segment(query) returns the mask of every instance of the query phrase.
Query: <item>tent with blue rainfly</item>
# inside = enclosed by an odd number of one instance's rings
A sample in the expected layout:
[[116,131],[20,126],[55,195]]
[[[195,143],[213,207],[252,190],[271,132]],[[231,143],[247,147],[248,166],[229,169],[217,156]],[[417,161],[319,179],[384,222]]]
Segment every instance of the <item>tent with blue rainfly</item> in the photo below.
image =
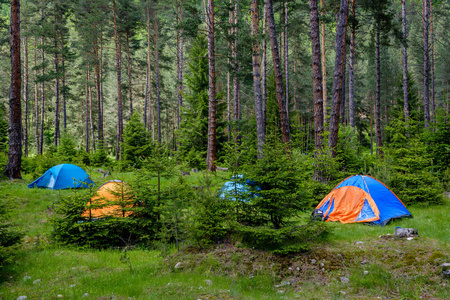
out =
[[248,179],[245,179],[243,174],[239,174],[232,177],[230,181],[225,182],[221,188],[218,193],[219,198],[224,199],[235,201],[239,200],[245,202],[249,202],[251,197],[252,198],[258,195],[253,193],[256,190],[260,190],[260,188],[252,181]]
[[48,170],[40,177],[28,185],[28,188],[38,187],[43,188],[55,189],[82,188],[87,188],[94,183],[86,172],[82,168],[72,164],[61,164],[53,167]]
[[345,179],[334,188],[319,204],[316,208],[315,213],[319,212],[325,221],[339,221],[342,223],[351,223],[360,222],[383,226],[387,224],[391,219],[407,217],[412,217],[411,213],[408,211],[402,201],[386,186],[375,178],[365,175],[355,175]]

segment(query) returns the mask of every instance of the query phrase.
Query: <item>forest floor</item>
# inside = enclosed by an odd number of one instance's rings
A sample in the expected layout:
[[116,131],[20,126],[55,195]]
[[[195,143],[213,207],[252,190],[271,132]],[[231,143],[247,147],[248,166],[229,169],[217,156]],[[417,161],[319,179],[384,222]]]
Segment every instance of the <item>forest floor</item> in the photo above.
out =
[[[0,287],[0,299],[18,299],[21,295],[31,299],[247,299],[450,299],[450,278],[444,277],[442,263],[450,263],[450,198],[442,206],[418,207],[408,207],[415,218],[397,220],[384,227],[367,226],[360,224],[331,224],[334,233],[328,240],[312,246],[309,252],[286,256],[277,256],[268,252],[241,247],[237,244],[221,244],[206,253],[187,248],[179,253],[173,248],[167,256],[156,250],[135,249],[124,252],[120,250],[94,250],[55,245],[49,238],[51,228],[46,218],[52,214],[51,205],[62,195],[68,192],[37,189],[27,189],[25,181],[0,181],[0,195],[15,205],[11,215],[12,219],[26,235],[11,264],[2,270],[4,274]],[[411,240],[392,237],[396,226],[418,228],[419,236]],[[307,220],[308,213],[300,217],[300,222]]]

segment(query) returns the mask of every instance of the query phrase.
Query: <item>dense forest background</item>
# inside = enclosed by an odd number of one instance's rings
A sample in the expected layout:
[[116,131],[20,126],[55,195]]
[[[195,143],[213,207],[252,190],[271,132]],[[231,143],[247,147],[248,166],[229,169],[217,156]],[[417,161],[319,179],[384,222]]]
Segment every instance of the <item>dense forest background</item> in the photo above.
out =
[[[446,185],[449,177],[449,42],[448,27],[450,2],[446,1],[317,1],[175,0],[162,1],[98,0],[93,1],[32,0],[22,1],[20,9],[21,99],[23,170],[34,172],[36,159],[64,153],[66,160],[98,165],[114,165],[113,157],[129,167],[139,167],[151,153],[154,144],[165,145],[167,155],[175,158],[182,167],[215,170],[215,165],[229,167],[231,145],[241,154],[241,161],[252,161],[263,156],[263,142],[274,137],[288,144],[293,152],[312,160],[315,179],[324,182],[340,179],[342,175],[361,172],[373,174],[390,183],[396,180],[405,188],[405,180],[417,185],[420,171],[433,183]],[[0,111],[1,163],[5,166],[8,156],[8,107],[11,71],[9,35],[10,4],[4,1],[0,7]]]

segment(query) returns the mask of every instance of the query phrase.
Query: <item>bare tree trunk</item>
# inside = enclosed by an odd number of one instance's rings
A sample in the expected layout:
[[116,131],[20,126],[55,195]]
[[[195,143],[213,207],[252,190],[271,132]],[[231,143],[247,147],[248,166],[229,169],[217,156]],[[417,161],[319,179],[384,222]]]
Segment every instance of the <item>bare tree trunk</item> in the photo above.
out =
[[424,110],[425,128],[429,128],[430,119],[429,98],[429,23],[428,0],[422,0],[423,8],[423,50],[424,60],[423,64],[424,76],[424,99],[423,97],[424,105]]
[[[234,44],[233,48],[234,68],[234,78],[233,76],[234,94],[233,98],[234,106],[234,121],[241,120],[241,115],[240,92],[240,87],[239,72],[238,47],[238,5],[239,4],[235,3],[234,18]],[[238,127],[235,123],[235,131],[240,131]]]
[[57,51],[58,45],[58,39],[56,35],[55,37],[55,42],[54,40],[55,50],[55,56],[54,60],[55,70],[55,122],[54,142],[55,146],[59,146],[60,132],[60,120],[59,113],[60,109],[59,96],[59,70],[58,66],[59,64],[58,49]]
[[[151,35],[150,20],[151,18],[149,4],[149,0],[146,0],[146,13],[147,19],[146,17],[147,27],[147,63],[146,78],[145,97],[145,101],[144,120],[145,128],[147,128],[148,132],[152,133],[152,118],[151,95],[151,51],[150,53],[151,45]],[[147,114],[148,111],[148,116]]]
[[38,79],[37,64],[37,40],[35,36],[34,41],[34,73],[35,77],[34,90],[34,100],[35,128],[35,136],[36,152],[39,153],[40,149],[40,144],[39,146],[40,141],[39,132],[39,99],[38,84],[37,77]]
[[[229,67],[227,69],[227,121],[228,125],[227,126],[228,142],[232,141],[231,140],[231,79]],[[230,9],[229,12],[229,19],[228,17],[229,27],[228,34],[231,38],[231,36],[233,32],[232,26],[233,20],[233,13],[234,11]],[[232,44],[229,40],[228,43],[228,51],[234,52]],[[228,66],[231,66],[231,61],[229,57],[227,59]],[[230,6],[231,9],[232,1],[234,0],[229,0]]]
[[326,48],[325,41],[326,43],[325,27],[325,23],[323,19],[324,13],[324,1],[320,0],[320,4],[321,8],[320,14],[322,18],[321,23],[321,30],[322,34],[321,36],[321,40],[322,46],[321,44],[322,73],[323,96],[323,110],[324,122],[326,122],[327,114],[327,83],[326,62]]
[[324,126],[323,103],[323,90],[322,79],[321,52],[320,41],[319,20],[317,0],[309,0],[310,22],[310,27],[312,54],[313,85],[314,105],[314,122],[316,155],[321,148],[322,150],[322,143]]
[[351,25],[351,36],[350,43],[349,66],[349,114],[350,126],[355,129],[355,116],[354,111],[355,113],[354,100],[354,72],[355,50],[355,34],[356,30],[355,21],[356,16],[355,5],[355,0],[351,0],[352,6],[351,10],[352,10],[353,21]]
[[132,84],[132,80],[131,69],[132,71],[131,64],[131,57],[129,43],[129,36],[130,34],[128,30],[126,33],[126,44],[127,58],[127,62],[128,82],[129,101],[130,109],[130,119],[133,114],[133,107]]
[[297,93],[296,95],[297,89],[297,83],[296,79],[297,69],[297,60],[296,58],[297,54],[295,50],[294,51],[294,67],[293,65],[294,70],[293,74],[294,78],[293,83],[293,100],[294,104],[293,109],[295,111],[299,110],[299,106],[297,102]]
[[286,104],[286,116],[289,124],[289,64],[288,43],[288,2],[285,2],[284,9],[284,24],[285,28],[284,29],[284,52],[285,78],[286,86],[285,90],[286,90],[285,94]]
[[89,104],[89,117],[91,130],[92,138],[92,146],[94,152],[96,149],[95,137],[94,126],[93,118],[92,101],[92,88],[90,82],[90,66],[88,63],[88,86]]
[[118,103],[118,129],[117,142],[116,161],[120,158],[122,150],[121,148],[121,144],[123,141],[123,115],[122,106],[121,83],[121,51],[118,37],[118,33],[116,15],[116,9],[115,0],[113,0],[113,7],[114,29],[114,37],[115,41],[116,59],[117,77],[118,97],[117,95]]
[[348,4],[347,0],[341,0],[339,15],[339,24],[336,31],[336,51],[335,66],[333,84],[333,94],[331,111],[330,116],[329,136],[328,145],[331,150],[332,157],[336,157],[336,151],[338,140],[341,98],[343,82],[343,75],[346,40],[346,36],[348,15]]
[[263,120],[262,100],[261,89],[260,57],[260,46],[259,42],[257,38],[259,34],[259,11],[257,6],[258,2],[257,0],[252,0],[251,5],[251,24],[253,40],[253,53],[252,57],[253,67],[253,75],[255,106],[255,110],[257,133],[257,140],[258,158],[262,158],[263,154],[263,147],[265,139],[265,132]]
[[[153,26],[154,32],[155,57],[155,62],[156,84],[156,101],[158,132],[157,130],[158,138],[158,143],[161,143],[161,119],[160,96],[160,77],[159,60],[158,37],[159,37],[158,20],[157,14],[155,9],[153,10],[154,16],[154,22]],[[157,4],[157,0],[155,0],[155,7]]]
[[[99,63],[100,95],[100,102],[99,106],[100,112],[99,117],[100,115],[99,121],[101,121],[101,132],[102,137],[101,142],[102,140],[102,145],[106,151],[107,147],[107,144],[106,133],[104,130],[105,125],[104,122],[104,107],[103,86],[103,33],[101,33],[100,38],[100,48]],[[99,125],[99,129],[100,131],[100,127]]]
[[373,100],[371,95],[370,100],[370,113],[369,111],[370,117],[370,145],[371,155],[373,155]]
[[434,31],[433,26],[434,24],[433,19],[433,15],[432,6],[433,0],[429,0],[430,2],[429,6],[430,8],[430,30],[431,48],[430,67],[431,75],[430,73],[431,81],[431,113],[432,117],[431,118],[433,123],[437,122],[436,121],[435,108],[436,108],[435,101],[435,86],[434,65]]
[[86,73],[85,93],[85,149],[86,153],[89,153],[90,152],[89,141],[90,140],[89,135],[89,93],[88,89],[89,79],[88,81],[89,75],[89,71],[87,68]]
[[20,0],[11,0],[10,34],[10,42],[11,74],[11,81],[9,97],[9,127],[8,160],[5,171],[6,176],[11,179],[20,179],[21,175],[22,137],[21,96],[21,79],[20,28]]
[[263,41],[262,39],[263,46],[262,69],[263,67],[262,76],[262,100],[263,120],[263,124],[264,130],[266,127],[266,118],[267,96],[267,41],[266,37],[267,29],[267,7],[265,3],[264,2],[263,15]]
[[[184,45],[183,32],[183,28],[180,28],[179,33],[179,40],[177,45],[178,47],[178,69],[177,67],[178,73],[178,79],[177,96],[178,100],[177,123],[177,128],[180,128],[181,120],[181,109],[183,105],[183,100],[182,96],[183,88],[183,57]],[[183,21],[183,11],[182,0],[180,0],[179,9],[179,20],[181,24]]]
[[67,124],[66,104],[66,93],[67,93],[65,88],[66,86],[66,76],[65,63],[64,52],[65,46],[63,33],[61,30],[61,63],[63,75],[62,76],[62,86],[63,94],[62,92],[63,102],[63,124],[64,132],[66,132]]
[[404,112],[405,122],[408,122],[409,116],[409,110],[408,87],[408,79],[407,56],[407,39],[406,16],[406,11],[405,4],[406,0],[401,0],[402,8],[402,26],[403,38],[402,42],[403,64],[403,90],[404,108]]
[[381,79],[380,53],[380,35],[379,22],[376,25],[376,88],[375,111],[375,120],[376,134],[377,154],[381,157],[383,157],[383,153],[382,149],[383,145],[382,143],[381,126],[381,99],[380,95]]
[[95,69],[95,76],[94,76],[96,91],[97,104],[98,114],[97,112],[98,120],[98,139],[99,149],[102,149],[104,145],[103,136],[103,125],[102,102],[101,96],[100,73],[100,67],[101,69],[98,47],[98,41],[99,40],[95,39],[94,46]]
[[38,153],[42,155],[43,153],[43,146],[44,126],[44,115],[45,107],[44,109],[45,101],[45,83],[44,79],[45,71],[44,65],[45,61],[44,46],[44,39],[45,38],[41,37],[41,57],[42,67],[41,74],[42,78],[41,89],[41,109],[40,114],[41,112],[40,127],[40,135],[39,148],[40,146]]
[[209,103],[208,126],[208,137],[207,158],[207,162],[208,170],[215,173],[216,167],[216,163],[215,165],[217,147],[216,143],[216,81],[215,66],[214,25],[214,14],[215,16],[214,7],[214,0],[208,0],[207,15],[207,23],[208,45],[209,73]]
[[283,142],[288,143],[290,142],[290,130],[286,110],[284,93],[283,82],[283,73],[282,75],[280,56],[278,48],[278,40],[277,42],[275,23],[273,9],[273,5],[272,0],[265,0],[266,5],[267,9],[267,13],[269,28],[269,33],[272,51],[272,55],[275,74],[276,88],[276,95],[280,116],[281,129],[282,129]]
[[28,155],[28,122],[29,100],[29,78],[28,55],[28,38],[25,36],[23,40],[24,48],[24,90],[23,95],[25,107],[24,126],[23,138],[24,152],[24,156],[27,157]]

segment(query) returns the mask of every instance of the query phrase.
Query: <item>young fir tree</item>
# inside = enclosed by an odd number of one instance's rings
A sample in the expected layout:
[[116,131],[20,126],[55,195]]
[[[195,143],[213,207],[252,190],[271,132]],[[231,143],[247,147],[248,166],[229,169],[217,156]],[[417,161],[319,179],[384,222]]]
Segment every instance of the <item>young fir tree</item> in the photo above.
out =
[[149,156],[150,152],[150,143],[148,135],[145,130],[144,125],[141,117],[138,113],[134,113],[125,128],[123,138],[123,142],[121,146],[123,150],[123,160],[125,164],[131,167],[137,168],[141,168],[143,160],[144,160]]

